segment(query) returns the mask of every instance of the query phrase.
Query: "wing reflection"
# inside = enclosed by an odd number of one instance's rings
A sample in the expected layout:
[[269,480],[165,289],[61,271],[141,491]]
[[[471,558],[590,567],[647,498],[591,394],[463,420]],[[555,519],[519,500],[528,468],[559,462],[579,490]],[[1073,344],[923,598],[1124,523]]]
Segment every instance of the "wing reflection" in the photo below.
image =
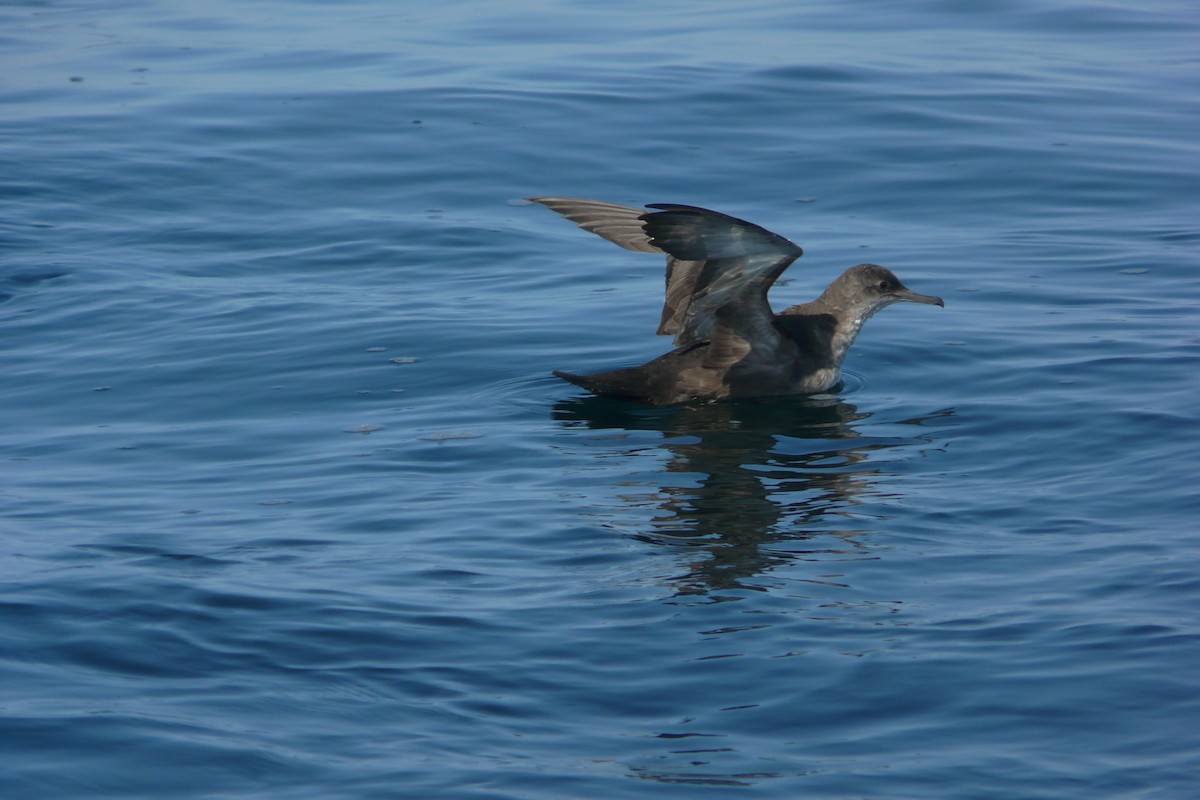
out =
[[696,557],[688,560],[688,571],[672,580],[679,594],[701,594],[728,588],[764,589],[746,581],[795,560],[834,561],[872,557],[859,529],[854,529],[851,509],[872,492],[879,468],[866,466],[869,458],[879,450],[914,444],[915,438],[883,438],[862,436],[855,425],[871,416],[839,398],[828,395],[653,408],[595,397],[567,399],[556,404],[553,417],[565,425],[599,430],[662,433],[656,446],[670,456],[664,471],[651,478],[654,513],[647,528],[634,534],[637,538],[657,544],[696,548]]

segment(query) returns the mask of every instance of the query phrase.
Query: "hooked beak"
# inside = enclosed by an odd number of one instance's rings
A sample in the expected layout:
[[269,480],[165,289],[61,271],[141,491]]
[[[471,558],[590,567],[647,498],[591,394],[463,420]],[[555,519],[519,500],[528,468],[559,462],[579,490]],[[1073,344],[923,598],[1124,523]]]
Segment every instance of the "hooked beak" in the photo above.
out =
[[944,307],[944,301],[939,297],[919,294],[905,288],[901,288],[891,293],[893,297],[899,300],[940,306],[938,307]]

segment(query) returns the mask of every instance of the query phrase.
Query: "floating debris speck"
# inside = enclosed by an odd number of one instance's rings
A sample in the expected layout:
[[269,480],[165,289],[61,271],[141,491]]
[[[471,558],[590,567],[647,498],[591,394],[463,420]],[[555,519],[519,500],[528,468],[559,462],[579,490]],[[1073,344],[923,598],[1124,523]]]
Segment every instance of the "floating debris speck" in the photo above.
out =
[[419,359],[415,357],[398,357],[390,359],[391,363],[399,365],[406,365],[418,363]]
[[423,440],[440,442],[445,441],[483,438],[485,434],[471,431],[459,431],[455,432],[438,432],[419,437]]

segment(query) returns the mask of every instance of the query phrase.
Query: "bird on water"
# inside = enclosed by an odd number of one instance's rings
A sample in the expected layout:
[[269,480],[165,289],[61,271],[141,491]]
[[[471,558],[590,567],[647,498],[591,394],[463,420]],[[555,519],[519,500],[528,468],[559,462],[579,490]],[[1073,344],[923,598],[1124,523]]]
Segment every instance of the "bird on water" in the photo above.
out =
[[530,197],[583,228],[629,250],[666,254],[666,297],[657,334],[674,336],[675,349],[640,366],[583,375],[555,371],[554,375],[599,395],[667,405],[691,401],[818,393],[837,385],[843,360],[865,321],[881,309],[901,300],[944,307],[942,298],[912,292],[889,270],[870,263],[851,267],[831,283],[817,299],[773,312],[766,295],[775,281],[803,251],[796,243],[749,222],[708,209],[688,205],[657,203],[638,208],[579,198]]

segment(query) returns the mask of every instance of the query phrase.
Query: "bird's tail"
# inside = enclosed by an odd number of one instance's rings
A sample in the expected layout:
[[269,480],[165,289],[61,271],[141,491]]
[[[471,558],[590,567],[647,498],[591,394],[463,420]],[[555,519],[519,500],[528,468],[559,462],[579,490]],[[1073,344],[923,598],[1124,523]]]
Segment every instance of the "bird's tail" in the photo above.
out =
[[600,396],[628,399],[645,399],[645,391],[632,385],[628,381],[630,370],[619,370],[591,375],[579,375],[556,370],[552,373],[557,377]]

